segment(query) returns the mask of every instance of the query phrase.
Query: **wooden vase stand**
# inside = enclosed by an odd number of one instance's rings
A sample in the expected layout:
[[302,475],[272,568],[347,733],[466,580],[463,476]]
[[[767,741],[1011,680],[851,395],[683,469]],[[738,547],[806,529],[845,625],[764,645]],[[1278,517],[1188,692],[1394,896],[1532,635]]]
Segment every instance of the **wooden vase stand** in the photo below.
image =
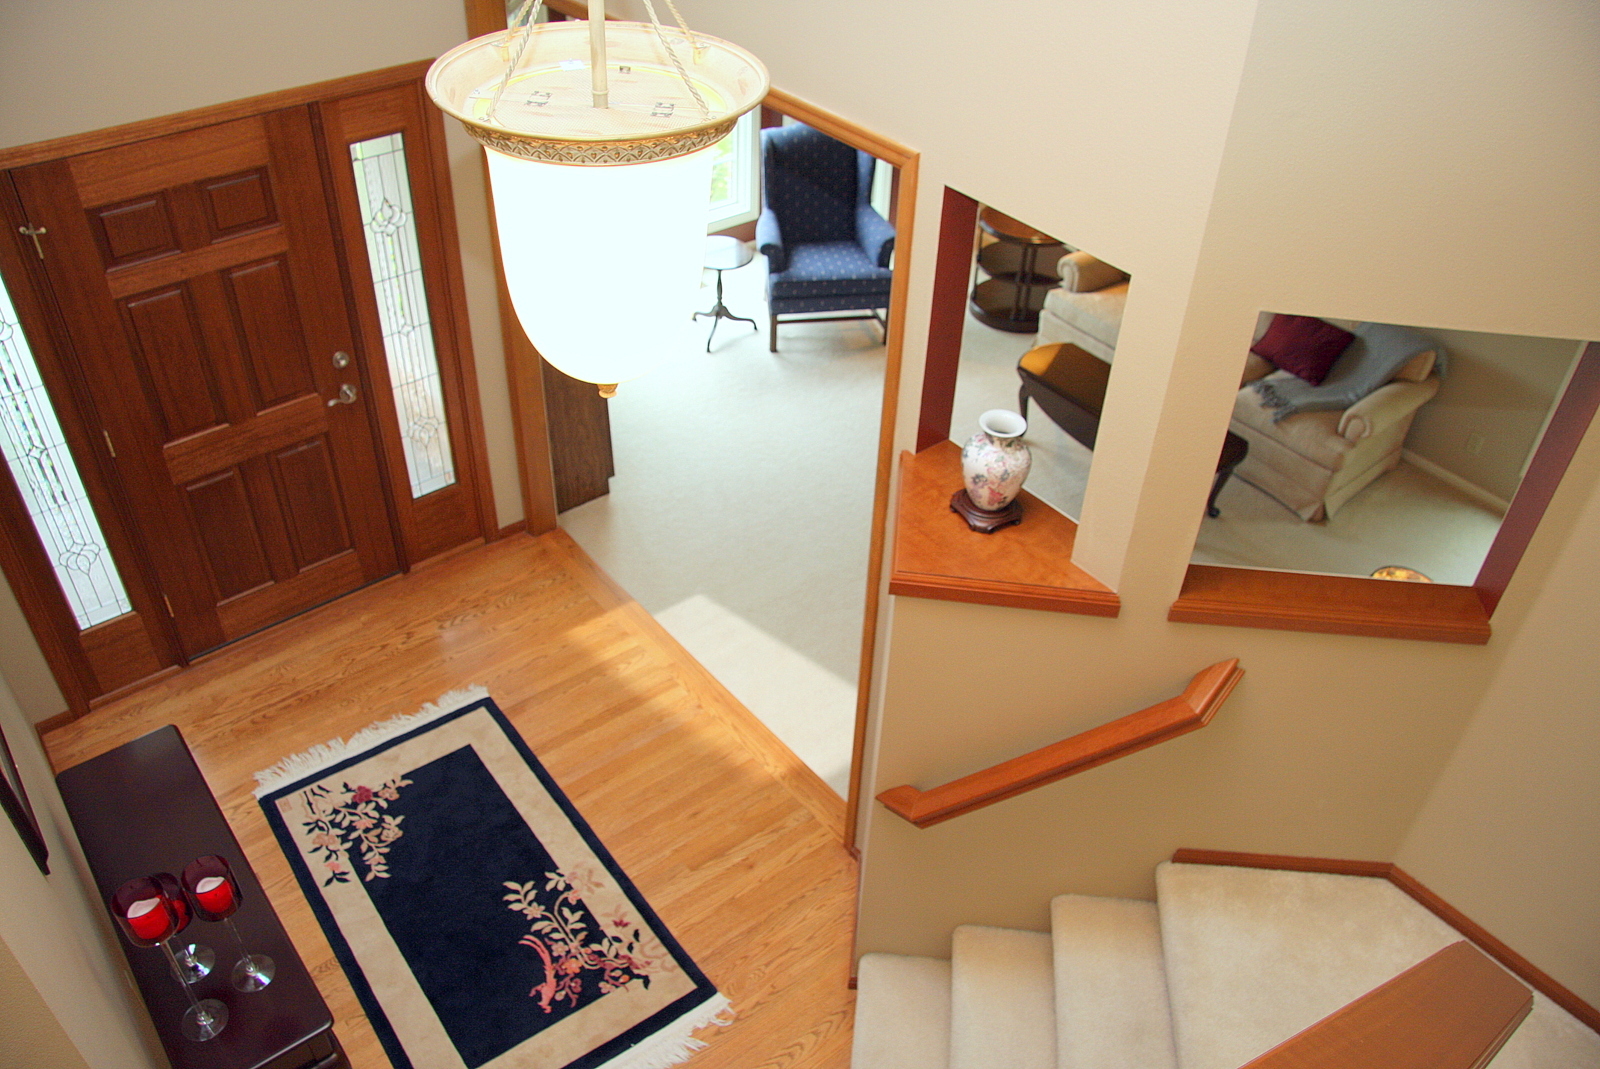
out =
[[1023,513],[1019,499],[1014,499],[1004,508],[997,510],[986,510],[975,505],[968,496],[966,488],[956,490],[950,501],[950,509],[964,518],[972,530],[988,534],[1008,525],[1020,523]]

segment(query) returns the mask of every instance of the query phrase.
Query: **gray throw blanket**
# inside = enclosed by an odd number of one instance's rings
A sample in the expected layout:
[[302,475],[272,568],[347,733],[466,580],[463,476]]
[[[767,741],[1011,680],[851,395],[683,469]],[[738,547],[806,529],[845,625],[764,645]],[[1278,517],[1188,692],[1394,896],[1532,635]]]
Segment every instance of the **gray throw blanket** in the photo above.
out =
[[1432,339],[1405,327],[1374,323],[1361,323],[1352,328],[1356,338],[1334,364],[1321,385],[1314,385],[1293,375],[1274,375],[1251,384],[1261,397],[1263,406],[1274,410],[1273,423],[1299,412],[1341,410],[1349,407],[1386,383],[1414,356],[1430,349],[1436,352],[1435,368],[1442,377],[1445,370],[1445,351]]

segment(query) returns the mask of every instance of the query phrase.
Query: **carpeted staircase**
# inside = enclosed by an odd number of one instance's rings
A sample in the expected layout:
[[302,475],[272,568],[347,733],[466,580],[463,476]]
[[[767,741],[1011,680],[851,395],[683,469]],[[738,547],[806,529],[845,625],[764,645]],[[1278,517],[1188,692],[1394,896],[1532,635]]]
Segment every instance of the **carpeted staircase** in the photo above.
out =
[[[955,929],[950,960],[867,953],[860,963],[852,1069],[1236,1069],[1462,937],[1386,879],[1168,862],[1157,869],[1158,902],[1066,895],[1053,900],[1051,934],[975,926]],[[1533,1010],[1490,1063],[1491,1069],[1600,1069],[1600,1036],[1537,992]]]

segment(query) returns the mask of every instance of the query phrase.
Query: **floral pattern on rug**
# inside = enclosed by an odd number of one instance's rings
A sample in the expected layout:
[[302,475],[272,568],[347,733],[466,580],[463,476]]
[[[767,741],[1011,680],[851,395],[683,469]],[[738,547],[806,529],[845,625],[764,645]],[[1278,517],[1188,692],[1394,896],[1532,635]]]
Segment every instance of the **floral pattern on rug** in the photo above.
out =
[[353,871],[350,855],[358,856],[366,870],[364,881],[389,877],[386,855],[403,833],[400,824],[404,818],[383,811],[400,798],[399,789],[413,782],[400,776],[384,782],[377,788],[343,783],[337,791],[320,784],[302,793],[302,798],[312,819],[301,823],[309,842],[309,852],[317,856],[328,874],[321,884],[348,883]]
[[648,988],[652,976],[673,965],[665,949],[645,925],[620,906],[597,919],[582,898],[602,889],[598,874],[583,865],[564,875],[560,870],[546,873],[542,892],[537,881],[505,882],[507,907],[530,920],[530,930],[518,940],[539,955],[545,978],[530,990],[529,997],[538,998],[540,1010],[548,1014],[563,1000],[577,1007],[586,981],[593,981],[600,995],[618,990],[636,981]]

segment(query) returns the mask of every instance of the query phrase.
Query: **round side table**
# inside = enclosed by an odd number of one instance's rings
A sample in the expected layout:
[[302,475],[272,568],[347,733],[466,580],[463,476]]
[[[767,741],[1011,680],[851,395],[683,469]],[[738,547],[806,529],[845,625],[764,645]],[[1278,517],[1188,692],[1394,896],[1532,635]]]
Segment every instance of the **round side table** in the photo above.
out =
[[710,353],[712,340],[720,320],[727,319],[750,323],[753,330],[760,331],[754,319],[734,315],[723,302],[723,271],[741,268],[751,262],[754,256],[753,250],[744,242],[731,236],[719,235],[706,238],[703,266],[716,272],[716,300],[713,308],[708,311],[694,313],[693,318],[708,317],[713,321],[706,345],[706,351]]
[[[1061,280],[1054,273],[1049,252],[1053,247],[1055,259],[1065,253],[1065,246],[1056,239],[990,208],[983,208],[979,215],[979,227],[997,240],[979,251],[978,262],[992,277],[974,286],[970,300],[970,311],[979,321],[995,329],[1018,333],[1036,333],[1045,293]],[[1047,256],[1042,271],[1039,261],[1042,255]]]

